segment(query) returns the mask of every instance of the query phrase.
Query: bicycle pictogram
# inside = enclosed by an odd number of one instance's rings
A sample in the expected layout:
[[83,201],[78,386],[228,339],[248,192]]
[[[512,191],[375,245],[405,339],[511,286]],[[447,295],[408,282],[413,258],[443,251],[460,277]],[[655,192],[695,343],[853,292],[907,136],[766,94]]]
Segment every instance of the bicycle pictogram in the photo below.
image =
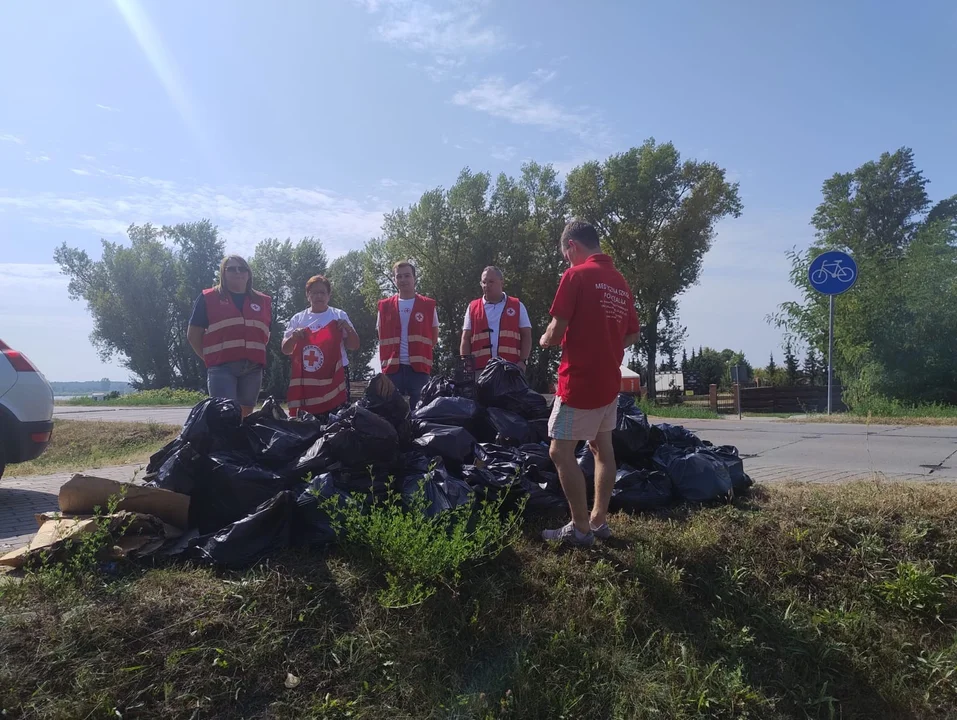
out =
[[842,259],[837,259],[832,262],[825,262],[817,269],[812,272],[810,278],[812,283],[817,285],[825,283],[829,277],[844,283],[850,283],[854,280],[855,274],[854,269],[842,265]]

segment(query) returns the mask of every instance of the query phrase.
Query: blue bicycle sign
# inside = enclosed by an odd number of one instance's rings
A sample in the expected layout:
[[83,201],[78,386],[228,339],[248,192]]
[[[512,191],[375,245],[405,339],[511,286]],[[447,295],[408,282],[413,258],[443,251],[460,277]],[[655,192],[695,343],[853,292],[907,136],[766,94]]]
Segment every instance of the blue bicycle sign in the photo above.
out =
[[817,256],[812,262],[808,270],[808,277],[813,288],[824,295],[839,295],[850,289],[855,283],[857,276],[857,266],[853,259],[848,254],[838,251],[829,251]]

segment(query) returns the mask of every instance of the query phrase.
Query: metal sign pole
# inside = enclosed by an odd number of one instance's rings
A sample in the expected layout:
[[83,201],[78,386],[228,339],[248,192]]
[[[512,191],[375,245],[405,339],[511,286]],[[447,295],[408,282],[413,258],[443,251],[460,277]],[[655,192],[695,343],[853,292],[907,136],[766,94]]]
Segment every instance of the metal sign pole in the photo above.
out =
[[827,414],[831,416],[832,410],[833,358],[834,336],[834,318],[835,296],[830,294],[829,299],[829,336],[828,359],[827,392]]

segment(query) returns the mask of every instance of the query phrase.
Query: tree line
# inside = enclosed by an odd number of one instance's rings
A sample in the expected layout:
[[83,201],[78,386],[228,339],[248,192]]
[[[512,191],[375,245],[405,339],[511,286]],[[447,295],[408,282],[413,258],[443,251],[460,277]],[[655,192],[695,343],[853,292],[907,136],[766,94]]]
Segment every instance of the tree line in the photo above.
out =
[[[390,269],[396,260],[411,260],[418,269],[419,291],[436,299],[441,323],[435,371],[448,373],[456,362],[462,320],[468,303],[480,294],[479,280],[483,267],[496,264],[504,270],[506,292],[524,300],[536,333],[543,330],[564,263],[557,247],[563,225],[572,216],[592,222],[601,234],[603,245],[631,286],[643,329],[629,365],[641,372],[650,395],[655,395],[654,371],[681,368],[698,376],[701,384],[729,385],[731,365],[744,365],[750,376],[772,384],[823,384],[826,378],[827,300],[808,285],[807,266],[816,254],[829,248],[850,251],[859,265],[859,283],[837,303],[835,369],[851,407],[877,395],[907,401],[957,402],[957,195],[932,206],[910,149],[904,148],[824,181],[822,202],[812,219],[817,238],[810,248],[791,251],[791,281],[803,291],[803,301],[783,304],[767,319],[785,331],[787,341],[781,368],[771,358],[767,368],[753,368],[740,352],[702,348],[687,353],[677,305],[682,293],[697,282],[718,221],[742,214],[738,188],[715,163],[682,159],[673,144],[649,140],[640,146],[573,169],[563,181],[553,167],[528,161],[516,177],[463,170],[451,187],[428,190],[413,204],[386,214],[380,235],[330,262],[319,238],[261,240],[249,259],[257,288],[273,297],[273,326],[264,391],[282,396],[288,384],[289,360],[278,350],[285,321],[305,306],[304,285],[310,275],[325,274],[333,283],[332,304],[348,312],[363,342],[350,359],[354,377],[364,377],[376,348],[376,302],[395,292]],[[54,258],[69,279],[70,296],[86,301],[95,322],[91,340],[104,360],[118,357],[138,387],[205,388],[205,368],[186,343],[185,329],[195,297],[214,284],[226,243],[208,219],[169,226],[130,225],[127,244],[103,241],[100,260],[63,243]],[[531,386],[544,391],[554,379],[560,352],[535,346],[527,370]],[[803,362],[798,360],[796,347],[806,349]]]
[[[563,183],[553,166],[526,162],[517,178],[463,169],[452,187],[426,191],[415,204],[386,214],[380,235],[330,263],[318,238],[262,240],[249,259],[256,288],[273,297],[273,321],[264,391],[282,396],[288,384],[289,364],[279,349],[284,322],[305,306],[304,285],[310,275],[326,274],[333,283],[332,304],[348,312],[363,343],[349,360],[355,377],[363,377],[376,347],[376,301],[395,292],[390,270],[396,260],[411,260],[418,269],[418,291],[435,298],[442,326],[435,354],[436,372],[450,372],[456,361],[463,317],[469,302],[480,294],[479,280],[483,268],[494,264],[504,271],[506,292],[523,300],[536,333],[545,330],[548,311],[565,265],[557,245],[564,223],[572,216],[594,223],[602,235],[604,246],[632,287],[643,330],[636,352],[655,368],[658,348],[678,345],[684,336],[677,317],[677,297],[698,280],[704,255],[714,239],[714,226],[721,218],[741,214],[738,188],[715,163],[682,159],[672,143],[657,144],[652,138],[641,146],[573,169]],[[128,244],[102,241],[102,259],[93,261],[85,251],[61,245],[54,258],[69,279],[70,297],[85,300],[95,321],[91,340],[104,360],[116,357],[130,370],[138,387],[204,388],[206,371],[185,341],[185,329],[195,297],[214,283],[226,243],[209,220],[167,226],[130,225]],[[535,345],[526,373],[532,386],[544,391],[554,378],[561,351]]]

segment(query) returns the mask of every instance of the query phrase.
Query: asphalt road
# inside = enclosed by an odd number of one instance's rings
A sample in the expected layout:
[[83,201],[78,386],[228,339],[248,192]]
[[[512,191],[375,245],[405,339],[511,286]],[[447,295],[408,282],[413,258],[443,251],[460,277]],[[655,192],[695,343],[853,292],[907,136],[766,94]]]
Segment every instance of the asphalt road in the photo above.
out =
[[[745,460],[745,466],[749,473],[768,479],[802,479],[818,481],[837,481],[880,474],[891,477],[933,480],[957,480],[957,427],[887,426],[781,422],[768,419],[750,419],[741,420],[674,420],[672,424],[683,424],[701,437],[719,445],[735,445]],[[53,415],[58,419],[154,422],[182,425],[190,408],[103,408],[57,407]]]

